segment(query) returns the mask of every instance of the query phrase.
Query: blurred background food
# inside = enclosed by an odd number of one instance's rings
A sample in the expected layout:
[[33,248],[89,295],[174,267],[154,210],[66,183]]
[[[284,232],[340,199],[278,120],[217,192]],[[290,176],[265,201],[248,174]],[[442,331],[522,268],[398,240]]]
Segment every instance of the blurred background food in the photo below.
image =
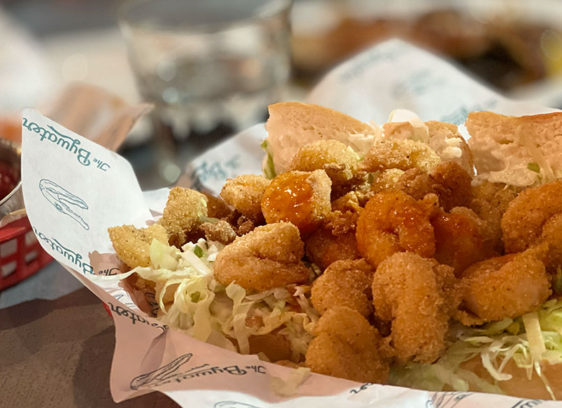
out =
[[293,16],[293,54],[296,77],[317,77],[331,67],[366,47],[389,38],[398,37],[452,59],[491,86],[506,92],[562,74],[562,36],[559,28],[562,21],[562,2],[558,1],[440,1],[434,0],[389,2],[361,0],[308,0],[296,2]]
[[[298,100],[334,65],[367,47],[391,37],[399,37],[429,49],[449,59],[490,86],[511,97],[530,99],[547,106],[562,107],[562,35],[559,28],[562,17],[562,0],[527,1],[523,0],[395,0],[294,0],[291,14],[292,36],[291,40],[292,72],[282,92],[274,98]],[[137,89],[133,73],[128,61],[125,39],[118,26],[118,10],[125,0],[4,0],[0,5],[0,33],[3,39],[0,49],[0,130],[2,137],[18,140],[19,109],[27,106],[48,107],[68,84],[79,81],[104,88],[131,105],[143,99]],[[131,161],[144,189],[173,184],[185,164],[214,144],[236,131],[236,124],[220,122],[201,130],[191,128],[180,139],[169,138],[163,154],[162,144],[155,143],[158,132],[149,120],[143,120],[133,128],[120,151]],[[266,106],[262,106],[264,115],[253,116],[250,121],[257,122],[265,118]]]

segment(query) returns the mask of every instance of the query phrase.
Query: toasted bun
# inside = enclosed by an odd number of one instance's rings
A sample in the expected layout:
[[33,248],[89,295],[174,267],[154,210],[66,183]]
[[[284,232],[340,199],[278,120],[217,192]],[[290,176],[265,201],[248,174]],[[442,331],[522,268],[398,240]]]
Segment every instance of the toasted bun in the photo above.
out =
[[385,137],[392,137],[402,139],[418,140],[428,144],[431,149],[435,151],[442,161],[454,161],[466,170],[470,175],[474,175],[474,165],[471,151],[463,137],[459,133],[456,125],[448,123],[436,121],[431,121],[425,122],[419,121],[419,123],[405,122],[388,122],[383,125],[384,133]]
[[[510,380],[496,382],[505,394],[522,398],[551,400],[552,398],[541,378],[534,371],[531,379],[527,379],[527,371],[516,366],[514,362],[510,361],[502,371],[513,376]],[[562,400],[562,364],[551,365],[545,362],[541,367],[553,393],[557,400]],[[479,357],[476,357],[462,364],[462,368],[471,371],[480,377],[492,383],[495,382],[488,372],[483,366]],[[475,388],[474,391],[480,391]]]
[[278,173],[287,170],[292,158],[301,146],[314,141],[332,139],[337,140],[351,147],[361,155],[365,154],[372,144],[373,139],[380,133],[380,128],[359,121],[345,114],[321,106],[296,102],[286,102],[269,105],[269,118],[266,123],[268,147],[273,156],[275,169]]
[[562,130],[562,112],[528,116],[514,117],[488,112],[474,112],[469,114],[465,124],[467,129],[471,136],[468,143],[473,152],[475,164],[479,178],[493,182],[500,182],[518,186],[527,186],[552,180],[562,177]]

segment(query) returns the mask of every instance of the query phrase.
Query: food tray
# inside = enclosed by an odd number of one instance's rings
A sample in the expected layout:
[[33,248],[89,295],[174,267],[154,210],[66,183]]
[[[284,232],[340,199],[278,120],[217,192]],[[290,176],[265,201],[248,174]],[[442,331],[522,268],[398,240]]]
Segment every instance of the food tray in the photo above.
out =
[[42,267],[49,263],[52,259],[40,246],[32,230],[31,226],[27,217],[23,217],[1,228],[0,229],[0,291],[14,285],[24,280],[35,273]]

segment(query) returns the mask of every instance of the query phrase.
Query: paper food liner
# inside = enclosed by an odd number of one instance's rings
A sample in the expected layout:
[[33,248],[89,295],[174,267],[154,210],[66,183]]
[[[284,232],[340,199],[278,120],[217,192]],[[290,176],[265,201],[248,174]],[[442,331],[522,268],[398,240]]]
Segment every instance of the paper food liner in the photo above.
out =
[[[65,267],[107,305],[114,319],[116,328],[116,344],[110,378],[111,393],[117,402],[153,391],[161,391],[183,406],[238,408],[292,407],[296,406],[319,407],[465,407],[486,405],[498,408],[521,406],[554,406],[558,403],[518,399],[504,396],[466,392],[432,392],[372,384],[363,384],[313,373],[301,384],[295,397],[283,397],[272,391],[271,384],[277,378],[287,379],[295,370],[258,360],[256,356],[241,355],[196,340],[181,331],[169,328],[140,310],[116,279],[100,280],[99,276],[119,274],[119,264],[113,251],[107,232],[109,226],[132,224],[142,228],[151,217],[151,210],[162,211],[167,197],[167,189],[143,194],[128,162],[118,155],[68,130],[33,110],[25,110],[23,117],[23,141],[22,174],[27,212],[35,233],[44,249]],[[390,112],[396,108],[412,109],[424,120],[438,120],[462,124],[470,111],[487,110],[514,115],[547,112],[545,108],[506,100],[463,74],[452,66],[434,56],[400,41],[392,40],[365,51],[332,71],[310,94],[308,101],[333,108],[365,121],[385,122]],[[258,146],[266,134],[263,123],[242,132],[198,158],[189,168],[183,183],[218,194],[225,178],[247,173],[259,173],[263,153]]]
[[[124,141],[132,128],[139,118],[147,113],[152,109],[152,105],[145,103],[129,104],[119,97],[99,87],[79,82],[75,82],[67,85],[49,102],[41,110],[50,118],[59,124],[80,134],[85,137],[110,150],[116,151]],[[25,217],[26,213],[21,197],[21,192],[17,191],[10,202],[10,208],[17,208],[0,219],[0,228]],[[16,117],[2,118],[7,123],[17,125],[18,135],[8,135],[10,139],[19,145],[21,141],[21,136],[23,132],[19,132],[19,124],[20,120]]]

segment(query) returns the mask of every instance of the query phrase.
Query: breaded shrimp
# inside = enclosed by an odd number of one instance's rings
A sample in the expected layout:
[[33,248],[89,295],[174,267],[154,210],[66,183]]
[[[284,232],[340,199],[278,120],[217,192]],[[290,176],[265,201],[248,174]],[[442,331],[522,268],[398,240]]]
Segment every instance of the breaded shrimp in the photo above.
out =
[[404,252],[395,254],[383,261],[378,267],[373,278],[372,287],[373,302],[376,316],[384,321],[391,321],[391,344],[398,362],[405,363],[411,360],[423,363],[430,363],[436,360],[445,349],[445,338],[449,325],[450,317],[459,304],[460,299],[458,285],[451,267],[438,264],[434,259],[427,259],[410,252]]
[[371,172],[389,169],[397,169],[406,170],[412,168],[419,168],[427,172],[431,172],[441,161],[440,157],[426,144],[422,142],[404,139],[385,138],[381,137],[375,140],[372,146],[362,161],[362,169]]
[[548,254],[545,260],[545,265],[550,273],[555,273],[559,267],[562,267],[562,212],[557,214],[556,214],[548,219],[543,226],[542,233],[540,238],[541,242],[547,242],[549,245],[549,249]]
[[311,300],[312,304],[317,311],[322,314],[332,307],[339,306],[346,306],[357,311],[366,317],[372,313],[371,296],[371,283],[374,270],[365,260],[343,260],[332,263],[313,283],[311,291]]
[[388,190],[396,190],[400,179],[404,175],[405,171],[398,169],[387,169],[382,171],[378,171],[374,173],[371,173],[373,178],[371,185],[372,192],[376,193]]
[[358,249],[360,253],[369,263],[375,267],[385,259],[394,253],[402,251],[411,251],[425,257],[432,257],[435,252],[435,240],[433,227],[429,219],[437,206],[437,198],[434,194],[426,196],[423,200],[417,201],[403,192],[399,191],[388,191],[376,194],[368,202],[358,218],[356,234]]
[[234,211],[222,198],[203,192],[203,193],[207,199],[207,216],[212,218],[225,219],[230,219],[233,215]]
[[301,235],[305,236],[317,228],[330,211],[331,207],[330,195],[331,191],[331,181],[324,170],[316,170],[312,172],[291,171],[281,174],[274,178],[264,192],[261,204],[263,214],[267,223],[273,223],[281,221],[288,221],[297,226],[300,231]]
[[205,222],[200,225],[200,229],[205,233],[205,239],[212,241],[216,241],[226,245],[234,241],[237,235],[233,228],[231,224],[223,220],[219,220],[216,222]]
[[200,225],[202,216],[207,216],[206,197],[202,194],[194,190],[180,187],[175,187],[170,190],[168,198],[162,217],[159,222],[167,231],[170,244],[178,246],[183,245],[186,241],[187,234]]
[[479,218],[483,220],[486,231],[485,236],[485,246],[493,249],[500,253],[503,252],[503,244],[501,240],[501,219],[509,204],[517,195],[521,188],[506,185],[502,183],[493,183],[485,181],[482,183],[473,187],[473,198],[469,206],[478,216]]
[[529,188],[520,193],[515,199],[510,202],[501,220],[502,236],[506,252],[520,252],[528,248],[539,240],[541,236],[543,227],[550,217],[562,212],[562,180],[556,180],[556,181],[532,188]]
[[440,263],[448,265],[453,267],[457,276],[461,272],[470,265],[485,258],[488,252],[485,248],[481,232],[480,221],[477,217],[470,209],[463,207],[456,207],[449,213],[440,211],[430,219],[434,229],[436,246],[435,259]]
[[358,194],[354,190],[340,197],[332,202],[332,211],[339,211],[343,212],[348,211],[358,212],[361,210],[361,206]]
[[249,174],[239,176],[231,179],[227,179],[221,190],[220,195],[224,200],[242,214],[257,224],[263,222],[263,216],[261,210],[261,202],[263,194],[270,181],[262,175],[253,175]]
[[423,198],[427,193],[435,193],[434,189],[435,181],[430,175],[430,174],[417,168],[413,168],[402,172],[396,180],[393,186],[393,189],[401,190],[412,197],[418,200]]
[[337,199],[332,202],[332,211],[328,215],[325,221],[325,225],[332,233],[335,236],[345,235],[355,231],[358,216],[362,209],[359,196],[356,192],[352,191]]
[[336,235],[332,233],[331,229],[324,226],[321,226],[309,235],[305,240],[305,247],[307,258],[323,270],[336,261],[341,260],[347,260],[356,259],[360,257],[357,247],[357,243],[354,230],[345,233]]
[[300,238],[299,231],[292,223],[281,222],[258,227],[251,232],[238,238],[219,253],[214,264],[214,275],[217,280],[224,285],[234,282],[248,290],[262,291],[284,286],[291,283],[303,283],[309,278],[310,270],[300,261],[304,254],[304,245]]
[[484,260],[469,267],[461,275],[461,281],[464,289],[462,307],[475,315],[484,322],[501,320],[508,317],[516,317],[534,310],[544,303],[551,293],[549,280],[542,259],[546,256],[547,246],[543,245],[525,251],[521,253],[505,255]]
[[441,206],[447,211],[453,207],[468,206],[472,199],[472,188],[471,186],[472,178],[466,170],[457,163],[453,161],[445,161],[436,166],[435,170],[430,174],[436,183],[434,192],[438,195]]
[[139,266],[146,267],[150,265],[150,246],[154,238],[166,244],[168,243],[168,237],[165,228],[157,223],[145,228],[139,229],[131,225],[125,225],[108,228],[108,232],[114,248],[118,256],[125,264],[131,268]]
[[346,185],[353,179],[354,175],[357,170],[359,161],[359,155],[350,147],[336,140],[322,140],[302,145],[293,157],[289,166],[289,170],[307,171],[324,170],[332,182],[332,189],[334,190]]
[[310,342],[306,355],[306,366],[318,373],[361,382],[386,383],[389,375],[389,363],[380,349],[381,343],[381,338],[377,330],[358,312],[344,306],[339,306],[330,309],[319,319],[315,328],[316,337]]
[[407,170],[399,179],[396,184],[396,188],[403,191],[417,199],[423,198],[426,194],[433,193],[437,194],[439,198],[439,204],[446,211],[458,206],[468,206],[472,198],[471,176],[456,162],[449,161],[438,164],[433,172],[429,174],[417,168]]

